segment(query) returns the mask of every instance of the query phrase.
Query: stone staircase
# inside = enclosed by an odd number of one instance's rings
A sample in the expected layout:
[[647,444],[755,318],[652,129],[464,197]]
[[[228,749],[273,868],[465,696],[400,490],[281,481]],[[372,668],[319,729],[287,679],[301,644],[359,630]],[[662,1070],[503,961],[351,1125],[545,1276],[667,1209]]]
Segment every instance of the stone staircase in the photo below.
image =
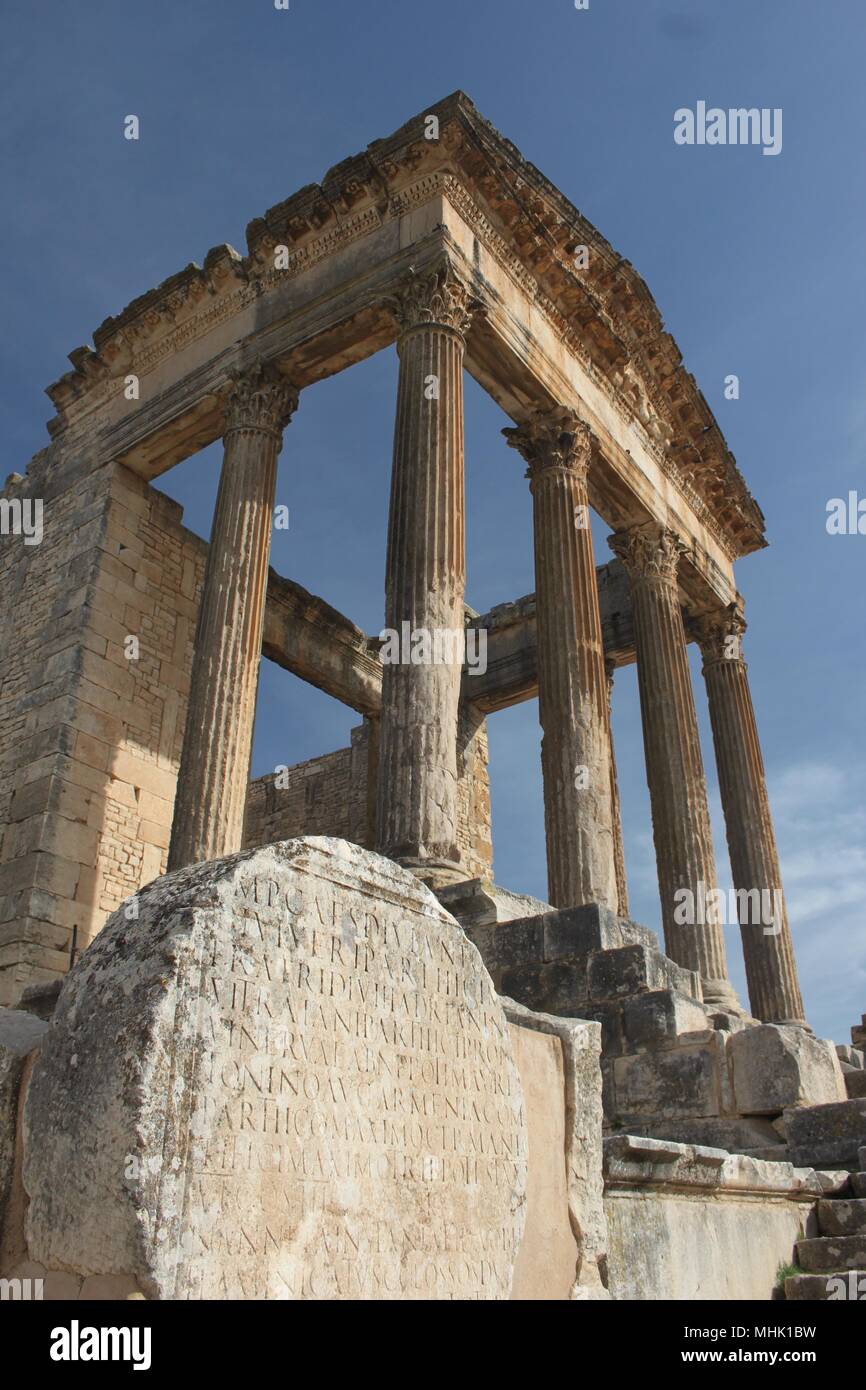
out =
[[788,1160],[783,1114],[788,1108],[843,1101],[845,1087],[834,1045],[799,1029],[760,1024],[747,1016],[725,1012],[703,1001],[700,977],[665,956],[655,932],[596,904],[558,910],[520,898],[478,879],[436,890],[440,901],[455,916],[478,949],[499,993],[537,1012],[598,1022],[602,1031],[602,1066],[605,1131],[746,1153],[757,1159]]
[[858,1157],[860,1171],[851,1173],[848,1183],[836,1194],[817,1202],[818,1235],[800,1240],[797,1244],[797,1262],[802,1272],[785,1279],[785,1298],[794,1301],[866,1301],[866,1147],[860,1147]]
[[845,1081],[849,1098],[854,1099],[866,1098],[866,1015],[862,1015],[861,1025],[854,1025],[851,1030],[852,1045],[837,1045],[837,1052]]

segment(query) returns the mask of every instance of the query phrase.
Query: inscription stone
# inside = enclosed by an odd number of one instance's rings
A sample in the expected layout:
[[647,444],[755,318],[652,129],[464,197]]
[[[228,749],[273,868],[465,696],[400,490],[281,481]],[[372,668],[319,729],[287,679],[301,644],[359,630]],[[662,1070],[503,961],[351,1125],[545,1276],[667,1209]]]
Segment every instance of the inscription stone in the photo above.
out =
[[340,840],[307,837],[177,871],[143,889],[134,922],[118,911],[67,979],[27,1097],[27,1170],[30,1254],[45,1265],[92,1274],[132,1274],[149,1296],[158,1298],[383,1299],[507,1299],[523,1220],[526,1174],[526,1129],[522,1093],[503,1012],[477,951],[427,888],[392,862]]

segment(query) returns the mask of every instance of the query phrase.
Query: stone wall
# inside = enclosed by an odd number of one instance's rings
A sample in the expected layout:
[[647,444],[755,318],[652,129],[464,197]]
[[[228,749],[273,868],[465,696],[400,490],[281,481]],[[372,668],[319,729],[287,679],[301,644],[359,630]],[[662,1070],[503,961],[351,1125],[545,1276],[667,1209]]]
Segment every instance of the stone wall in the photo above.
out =
[[605,1140],[605,1213],[607,1221],[610,1292],[616,1300],[771,1300],[780,1267],[794,1263],[796,1241],[816,1231],[816,1206],[825,1189],[814,1171],[704,1148],[624,1136]]
[[[0,1002],[14,1001],[27,985],[59,977],[96,934],[114,907],[164,870],[189,678],[198,588],[202,580],[206,545],[181,525],[182,509],[123,467],[112,463],[92,471],[85,456],[68,465],[47,449],[6,495],[26,494],[44,499],[44,541],[26,548],[20,538],[4,538],[0,551],[0,645],[5,655],[0,704]],[[127,656],[129,636],[138,639],[137,656]]]
[[[370,744],[375,738],[375,720],[367,719],[351,733],[351,746],[293,766],[281,772],[279,788],[273,773],[250,783],[244,835],[245,849],[300,835],[325,835],[343,838],[369,849],[375,845],[374,798],[371,785]],[[492,875],[492,846],[486,722],[483,717],[464,710],[458,754],[457,821],[459,855],[468,879]]]

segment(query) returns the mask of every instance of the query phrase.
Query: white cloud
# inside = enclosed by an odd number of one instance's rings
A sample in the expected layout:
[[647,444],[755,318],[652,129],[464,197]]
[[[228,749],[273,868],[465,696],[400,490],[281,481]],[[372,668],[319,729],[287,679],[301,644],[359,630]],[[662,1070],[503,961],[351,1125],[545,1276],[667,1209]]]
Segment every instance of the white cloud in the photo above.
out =
[[855,764],[846,767],[820,762],[794,763],[770,779],[769,791],[779,847],[783,879],[807,1014],[817,1034],[850,1042],[850,1028],[866,1009],[866,811],[866,766]]

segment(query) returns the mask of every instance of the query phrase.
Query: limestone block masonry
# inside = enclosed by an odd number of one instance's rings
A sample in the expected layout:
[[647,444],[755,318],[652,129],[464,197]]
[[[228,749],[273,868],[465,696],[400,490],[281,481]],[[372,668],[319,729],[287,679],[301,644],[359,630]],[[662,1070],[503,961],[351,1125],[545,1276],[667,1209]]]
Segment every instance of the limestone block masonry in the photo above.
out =
[[26,1098],[24,1182],[29,1194],[28,1241],[31,1258],[49,1268],[132,1277],[147,1296],[163,1298],[508,1298],[523,1223],[527,1138],[522,1092],[504,1014],[475,948],[422,883],[389,861],[341,841],[309,837],[176,872],[144,889],[136,923],[117,913],[65,984]]

